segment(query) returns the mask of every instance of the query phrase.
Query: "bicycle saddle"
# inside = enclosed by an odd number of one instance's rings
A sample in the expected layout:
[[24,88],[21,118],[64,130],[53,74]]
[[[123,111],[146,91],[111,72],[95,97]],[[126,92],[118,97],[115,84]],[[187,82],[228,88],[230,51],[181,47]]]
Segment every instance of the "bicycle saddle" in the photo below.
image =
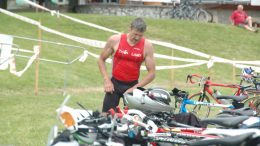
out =
[[218,99],[231,99],[235,101],[239,102],[247,98],[246,96],[229,96],[222,95],[215,97]]
[[227,114],[231,116],[255,116],[256,114],[256,112],[255,111],[248,107],[246,107],[242,108],[233,110],[223,110],[220,114],[219,112],[220,117],[222,114]]
[[237,128],[239,124],[246,120],[247,118],[248,120],[248,116],[238,116],[236,117],[223,117],[211,118],[200,120],[203,122],[210,124],[216,124],[224,127],[231,128]]

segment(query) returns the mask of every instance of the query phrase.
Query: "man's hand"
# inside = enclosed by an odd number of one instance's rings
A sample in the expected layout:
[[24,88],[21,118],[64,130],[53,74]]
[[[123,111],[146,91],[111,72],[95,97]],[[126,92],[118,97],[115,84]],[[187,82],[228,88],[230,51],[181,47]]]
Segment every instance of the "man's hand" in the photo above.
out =
[[111,80],[109,79],[105,79],[104,82],[104,88],[105,92],[112,93],[114,92],[114,86]]
[[132,87],[125,91],[125,93],[130,93],[134,91],[132,90],[136,89],[136,87],[135,85],[134,87]]

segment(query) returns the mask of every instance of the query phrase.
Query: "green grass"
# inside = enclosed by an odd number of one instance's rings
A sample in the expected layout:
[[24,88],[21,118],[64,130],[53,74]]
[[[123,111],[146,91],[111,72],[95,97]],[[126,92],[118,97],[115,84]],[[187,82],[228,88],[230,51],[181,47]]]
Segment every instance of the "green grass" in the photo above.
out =
[[[59,107],[64,98],[62,94],[64,91],[72,95],[72,98],[68,104],[73,107],[78,107],[75,102],[79,102],[88,108],[100,110],[102,105],[103,95],[103,82],[97,66],[95,58],[90,56],[84,63],[79,62],[69,65],[54,64],[41,61],[39,71],[39,96],[34,96],[35,68],[34,63],[21,78],[15,76],[6,71],[0,71],[0,110],[0,132],[0,145],[29,146],[40,146],[45,145],[50,128],[57,123],[55,110]],[[244,60],[259,60],[260,50],[260,35],[227,25],[198,23],[187,21],[181,21],[162,19],[145,19],[148,25],[148,30],[145,37],[154,40],[159,40],[169,42],[209,54],[229,59]],[[36,20],[40,20],[44,26],[66,33],[81,37],[104,41],[113,33],[107,32],[72,22],[63,18],[52,17],[47,13],[19,13],[19,14]],[[193,67],[180,69],[175,69],[173,79],[171,70],[161,70],[156,72],[156,78],[148,87],[160,86],[169,90],[174,86],[190,91],[190,93],[194,93],[199,89],[194,85],[185,85],[186,75],[192,73],[196,73],[208,76],[209,72],[206,65]],[[38,29],[34,26],[7,16],[0,13],[0,33],[27,37],[38,38]],[[122,32],[127,32],[129,23],[134,17],[122,17],[95,15],[78,14],[68,14],[68,15]],[[41,57],[43,58],[67,61],[79,55],[82,50],[43,43]],[[214,81],[225,83],[239,83],[238,79],[233,80],[233,69],[231,65],[216,63],[210,71]],[[78,43],[47,32],[42,32],[42,38],[45,40],[60,42],[81,46],[94,53],[99,54],[101,50]],[[155,45],[155,52],[167,55],[173,55],[179,57],[202,59],[203,58],[188,54],[178,51]],[[18,45],[23,49],[28,49],[32,50],[33,46],[39,44],[36,42],[27,41],[20,39],[15,39],[14,43]],[[27,60],[22,58],[16,58],[18,71],[24,68]],[[160,59],[156,59],[156,65],[171,65],[171,61]],[[175,60],[174,64],[185,64]],[[236,73],[240,73],[240,69],[236,69]],[[146,73],[143,71],[141,77]],[[229,92],[227,89],[223,92]]]

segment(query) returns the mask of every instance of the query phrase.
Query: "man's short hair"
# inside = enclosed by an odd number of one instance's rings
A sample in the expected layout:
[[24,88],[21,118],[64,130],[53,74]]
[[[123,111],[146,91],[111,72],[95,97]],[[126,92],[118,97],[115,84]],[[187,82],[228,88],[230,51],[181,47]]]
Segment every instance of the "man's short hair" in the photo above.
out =
[[145,21],[141,18],[137,18],[133,20],[130,27],[132,28],[130,29],[135,29],[140,32],[145,32],[146,30],[146,25]]
[[238,9],[240,9],[238,8],[243,9],[243,5],[239,4],[237,7]]

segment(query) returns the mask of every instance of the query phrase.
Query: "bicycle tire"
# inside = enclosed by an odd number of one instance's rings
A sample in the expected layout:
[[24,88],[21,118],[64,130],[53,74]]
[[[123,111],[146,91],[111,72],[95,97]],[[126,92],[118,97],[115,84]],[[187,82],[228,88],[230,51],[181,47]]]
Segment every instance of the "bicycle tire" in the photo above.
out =
[[196,13],[196,18],[194,19],[200,22],[205,22],[206,23],[212,21],[212,16],[206,11],[202,9],[199,9]]
[[180,4],[175,10],[174,14],[173,15],[174,18],[182,20],[185,19],[186,13],[187,5],[183,4]]
[[183,15],[181,11],[182,10],[177,10],[173,13],[172,18],[175,19],[181,19],[179,20],[183,19]]
[[[209,106],[201,105],[186,105],[187,110],[192,112],[194,114],[199,118],[201,119],[206,118],[209,116],[211,110]],[[206,95],[205,94],[203,98],[202,96],[204,95],[202,93],[199,93],[192,95],[188,98],[191,100],[202,102],[210,102],[210,100],[208,96]],[[203,113],[204,112],[206,113]]]
[[249,107],[256,111],[256,115],[259,116],[260,114],[260,96],[253,96],[255,97],[248,98],[248,99],[244,101],[244,107]]
[[167,13],[166,11],[166,15],[169,15],[171,19],[175,17],[174,16],[175,11],[176,10],[173,9],[169,10]]
[[247,89],[244,90],[247,92],[248,97],[260,96],[260,90],[255,88],[249,88]]

